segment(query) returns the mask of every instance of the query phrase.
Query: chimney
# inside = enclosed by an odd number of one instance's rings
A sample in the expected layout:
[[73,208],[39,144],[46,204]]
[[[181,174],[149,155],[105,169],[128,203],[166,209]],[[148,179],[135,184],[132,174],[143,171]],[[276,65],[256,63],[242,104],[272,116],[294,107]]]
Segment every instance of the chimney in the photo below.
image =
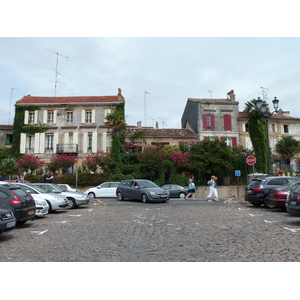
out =
[[137,123],[137,128],[141,128],[142,127],[142,123],[143,122],[139,121]]
[[156,120],[155,127],[157,130],[159,127],[159,125],[157,121]]
[[118,88],[118,95],[122,95],[122,91],[121,88]]
[[231,91],[227,93],[227,99],[232,100],[230,101],[235,101],[235,97],[234,90],[231,90]]

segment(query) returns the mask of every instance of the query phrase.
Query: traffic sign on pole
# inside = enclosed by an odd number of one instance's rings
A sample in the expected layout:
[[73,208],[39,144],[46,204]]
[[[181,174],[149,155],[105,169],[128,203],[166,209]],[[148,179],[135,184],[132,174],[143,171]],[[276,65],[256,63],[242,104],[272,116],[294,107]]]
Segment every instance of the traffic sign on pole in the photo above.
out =
[[246,159],[246,163],[249,165],[254,165],[256,162],[256,158],[253,156],[248,156]]

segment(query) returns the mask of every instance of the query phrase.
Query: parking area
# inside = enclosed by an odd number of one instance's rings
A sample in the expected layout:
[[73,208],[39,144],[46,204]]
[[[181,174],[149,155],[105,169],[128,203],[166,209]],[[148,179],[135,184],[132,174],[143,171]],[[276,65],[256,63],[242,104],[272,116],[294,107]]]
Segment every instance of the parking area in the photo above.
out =
[[118,201],[114,199],[95,199],[89,206],[53,213],[20,226],[11,232],[0,235],[0,262],[148,262],[257,262],[298,261],[300,245],[300,218],[292,217],[278,209],[269,210],[263,207],[254,207],[250,205],[224,201],[208,203],[205,199],[187,201],[178,199],[172,199],[167,203],[142,203],[138,201]]

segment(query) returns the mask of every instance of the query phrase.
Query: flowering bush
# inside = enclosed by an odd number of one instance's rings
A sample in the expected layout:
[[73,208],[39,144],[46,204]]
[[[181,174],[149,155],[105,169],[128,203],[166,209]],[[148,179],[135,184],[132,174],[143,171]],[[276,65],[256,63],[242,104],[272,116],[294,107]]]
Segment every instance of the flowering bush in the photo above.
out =
[[53,172],[58,171],[56,170],[61,170],[63,174],[65,174],[69,168],[73,166],[77,161],[77,157],[75,155],[59,154],[53,154],[49,164],[48,163],[48,168]]
[[177,169],[181,171],[189,169],[189,168],[192,164],[191,162],[191,158],[190,154],[181,152],[179,153],[174,153],[170,152],[169,154],[169,158],[174,164]]
[[39,157],[38,156],[30,155],[25,155],[24,157],[18,158],[16,159],[16,163],[17,167],[20,171],[24,171],[27,173],[28,173],[30,169],[31,173],[35,170],[39,168],[43,165],[44,161],[41,161]]
[[87,167],[90,171],[95,172],[100,168],[105,173],[107,173],[116,167],[116,163],[111,157],[108,153],[104,153],[104,151],[97,151],[99,152],[89,154],[82,163],[87,166]]

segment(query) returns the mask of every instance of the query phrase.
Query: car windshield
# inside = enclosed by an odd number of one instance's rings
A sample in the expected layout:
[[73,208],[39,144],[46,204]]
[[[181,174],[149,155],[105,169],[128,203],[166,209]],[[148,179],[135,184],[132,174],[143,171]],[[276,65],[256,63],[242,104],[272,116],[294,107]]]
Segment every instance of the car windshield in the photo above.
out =
[[60,191],[55,187],[49,184],[46,184],[41,187],[48,193],[60,193]]
[[156,187],[154,188],[158,187],[156,184],[150,181],[139,181],[137,182],[140,187],[143,188],[152,188]]
[[261,180],[252,180],[249,185],[249,187],[253,188],[258,187],[260,186],[261,182]]

